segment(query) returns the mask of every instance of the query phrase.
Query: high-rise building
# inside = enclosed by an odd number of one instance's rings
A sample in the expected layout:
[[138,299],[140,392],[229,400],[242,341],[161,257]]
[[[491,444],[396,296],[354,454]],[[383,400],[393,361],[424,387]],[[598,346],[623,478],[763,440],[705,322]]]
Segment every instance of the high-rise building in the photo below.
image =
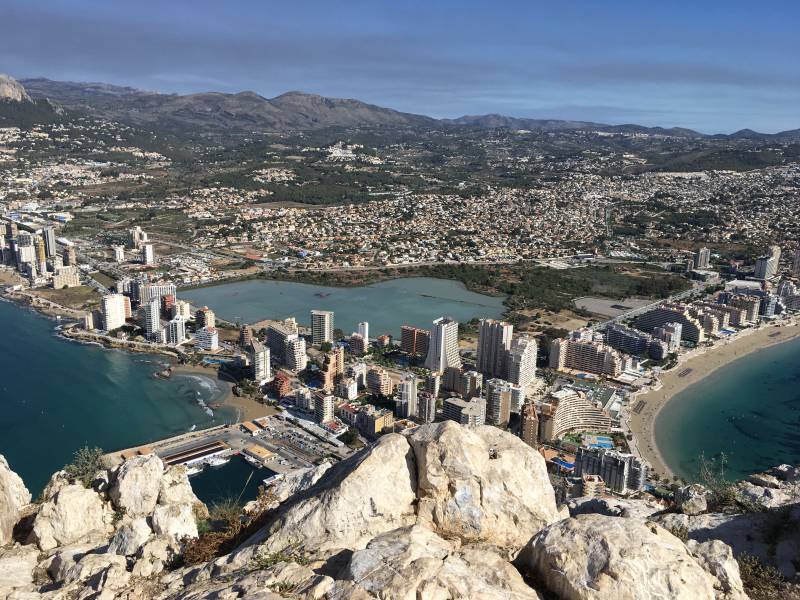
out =
[[219,349],[219,338],[217,329],[214,327],[203,327],[195,330],[195,339],[196,345],[199,349],[207,351],[215,351]]
[[214,329],[216,326],[215,312],[206,306],[205,306],[197,310],[195,317],[196,323],[198,328],[205,327]]
[[333,343],[334,319],[334,315],[333,311],[311,310],[312,345],[318,345],[326,342]]
[[396,414],[402,418],[412,418],[417,416],[418,412],[418,391],[417,378],[414,374],[409,372],[404,374],[397,386],[395,400],[397,409]]
[[125,255],[124,246],[118,245],[120,246],[113,246],[114,255],[114,259],[116,263],[121,263],[125,262]]
[[436,398],[429,392],[424,391],[418,393],[418,409],[417,416],[419,420],[426,423],[430,423],[434,422],[436,415]]
[[365,340],[368,345],[369,342],[369,322],[359,322],[357,328],[357,333]]
[[135,249],[140,249],[142,245],[148,241],[148,235],[144,232],[140,226],[136,226],[129,230],[128,237],[128,243],[130,248]]
[[260,342],[256,340],[251,340],[248,349],[248,355],[251,367],[253,379],[257,382],[262,385],[272,379],[270,359],[270,349]]
[[247,325],[242,325],[239,332],[239,346],[242,348],[248,348],[253,340],[253,333],[252,328]]
[[524,388],[536,378],[537,353],[538,351],[536,339],[525,336],[521,336],[513,341],[507,360],[507,380],[513,384],[518,385]]
[[623,360],[618,352],[605,344],[593,341],[581,341],[573,339],[556,339],[551,342],[550,355],[550,368],[558,370],[569,369],[613,377],[617,377],[622,373],[624,365]]
[[170,316],[180,316],[186,320],[190,320],[192,316],[191,311],[191,306],[189,302],[180,299],[176,299],[175,303],[173,306],[172,311]]
[[694,255],[694,267],[697,269],[708,269],[710,262],[710,258],[711,254],[709,248],[703,247],[698,250]]
[[448,317],[440,317],[434,321],[425,366],[432,371],[444,372],[447,367],[460,368],[462,364],[459,353],[458,338],[458,322]]
[[437,398],[440,392],[442,380],[442,372],[435,371],[427,374],[425,382],[425,390],[432,395],[434,399]]
[[[294,320],[287,320],[281,323],[271,323],[267,329],[267,344],[270,349],[272,358],[279,362],[286,363],[285,355],[287,342],[290,338],[295,339],[298,337],[298,329]],[[305,346],[302,351],[305,355]]]
[[305,339],[301,338],[296,333],[290,335],[286,340],[283,352],[285,358],[284,362],[289,370],[297,372],[305,370],[307,366],[306,344]]
[[647,477],[647,467],[637,458],[630,454],[626,454],[613,450],[605,450],[581,448],[577,449],[575,457],[575,472],[576,476],[593,475],[600,475],[608,488],[619,494],[643,490]]
[[145,283],[142,281],[135,281],[131,283],[132,290],[132,294],[136,300],[141,303],[146,303],[154,299],[160,299],[165,296],[176,296],[177,290],[175,283]]
[[512,396],[512,387],[510,383],[504,380],[497,378],[492,378],[487,381],[485,387],[486,409],[486,423],[502,427],[506,427],[510,419]]
[[777,274],[781,255],[781,250],[779,246],[773,245],[768,250],[767,254],[758,258],[755,265],[754,276],[756,279],[767,280],[772,279]]
[[319,423],[325,423],[334,419],[334,396],[327,394],[320,397],[315,398],[315,420]]
[[430,331],[407,325],[401,326],[401,350],[406,353],[414,355],[426,356],[428,351],[430,338]]
[[668,352],[676,352],[680,349],[680,345],[682,337],[682,325],[676,322],[663,324],[663,326],[654,328],[652,333],[653,337],[666,343]]
[[102,297],[101,304],[101,309],[103,325],[103,329],[107,331],[112,331],[125,325],[126,314],[125,305],[126,297],[120,294],[110,294]]
[[489,319],[480,319],[479,324],[479,336],[477,348],[477,370],[491,377],[506,377],[505,363],[507,354],[511,347],[513,332],[513,327],[510,323]]
[[366,381],[367,388],[370,394],[380,396],[389,396],[392,391],[392,382],[388,373],[385,369],[378,367],[373,367],[367,370]]
[[74,246],[70,245],[64,248],[62,261],[64,266],[77,266],[77,262],[76,253]]
[[46,257],[51,258],[55,257],[57,253],[57,246],[56,242],[55,229],[52,227],[44,227],[42,234],[45,245]]
[[523,405],[520,412],[521,420],[520,430],[521,432],[521,439],[528,445],[533,448],[538,448],[538,438],[539,420],[535,404],[530,402]]
[[349,343],[350,349],[352,353],[357,356],[365,355],[368,349],[366,340],[361,334],[357,333],[353,333],[350,338]]
[[795,251],[793,266],[793,273],[794,277],[800,278],[800,241]]
[[362,389],[366,387],[366,382],[367,368],[366,364],[362,362],[357,362],[359,363],[352,364],[347,367],[347,375],[355,380],[358,389]]
[[157,298],[139,306],[138,313],[139,323],[140,327],[144,330],[147,338],[151,339],[161,327],[160,318],[160,302]]
[[185,328],[186,321],[182,316],[177,315],[168,322],[165,328],[166,342],[167,344],[178,345],[182,343],[186,340],[186,326]]
[[142,263],[145,265],[152,266],[156,264],[156,260],[154,248],[152,244],[144,244],[142,251]]
[[657,327],[661,327],[668,323],[680,323],[682,327],[682,340],[696,344],[705,341],[706,337],[702,324],[691,313],[686,305],[675,303],[663,303],[657,307],[638,316],[634,324],[636,328],[649,333]]
[[484,399],[476,397],[468,401],[455,397],[445,399],[443,406],[443,417],[448,420],[452,420],[463,425],[476,426],[485,424],[486,416],[486,403]]
[[546,441],[554,441],[560,439],[565,433],[587,431],[609,431],[612,425],[610,416],[603,409],[588,398],[584,392],[566,388],[562,388],[548,396],[542,405],[540,415],[540,439]]

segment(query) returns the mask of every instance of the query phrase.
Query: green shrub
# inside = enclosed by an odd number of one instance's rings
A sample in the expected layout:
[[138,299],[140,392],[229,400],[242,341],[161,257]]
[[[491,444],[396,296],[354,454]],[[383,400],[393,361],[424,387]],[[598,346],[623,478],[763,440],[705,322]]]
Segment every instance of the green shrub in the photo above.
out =
[[105,468],[102,460],[104,453],[102,449],[96,447],[92,448],[86,446],[79,449],[74,453],[72,462],[64,466],[64,470],[69,478],[73,481],[82,483],[85,487],[89,487],[96,473]]

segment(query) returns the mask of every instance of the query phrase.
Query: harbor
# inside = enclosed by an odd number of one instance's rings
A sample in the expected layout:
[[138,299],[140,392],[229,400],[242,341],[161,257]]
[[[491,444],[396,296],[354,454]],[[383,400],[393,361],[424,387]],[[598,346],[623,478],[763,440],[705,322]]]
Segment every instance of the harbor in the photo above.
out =
[[256,469],[265,469],[269,475],[261,478],[267,483],[294,471],[314,466],[326,460],[338,461],[350,455],[352,450],[337,440],[320,435],[312,428],[291,416],[279,414],[228,425],[222,425],[182,434],[139,446],[116,451],[105,456],[109,465],[116,465],[133,456],[155,454],[167,465],[182,465],[186,467],[190,476],[198,475],[209,467],[216,468],[224,466],[234,457],[238,457]]

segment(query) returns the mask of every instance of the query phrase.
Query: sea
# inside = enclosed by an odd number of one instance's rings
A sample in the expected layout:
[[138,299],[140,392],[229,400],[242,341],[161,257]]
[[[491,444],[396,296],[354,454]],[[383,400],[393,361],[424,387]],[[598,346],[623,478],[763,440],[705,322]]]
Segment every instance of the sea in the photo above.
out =
[[368,321],[372,338],[386,333],[399,337],[401,324],[430,328],[433,319],[447,315],[461,322],[466,322],[474,318],[496,318],[501,316],[505,309],[503,297],[489,296],[469,291],[461,282],[432,278],[417,277],[396,279],[359,287],[331,287],[267,280],[250,280],[180,292],[179,296],[198,306],[207,305],[226,320],[252,323],[266,319],[283,319],[294,316],[300,325],[309,325],[311,309],[331,310],[335,312],[334,325],[346,334],[357,331],[357,324],[362,321]]
[[112,451],[187,432],[192,428],[205,428],[235,420],[235,411],[229,408],[212,409],[208,406],[221,399],[224,393],[211,378],[199,376],[175,376],[168,380],[157,379],[153,375],[168,364],[166,357],[130,353],[67,340],[57,335],[58,321],[5,301],[0,302],[0,451],[35,496],[43,489],[51,474],[70,461],[75,450],[86,445]]
[[688,480],[696,480],[700,456],[720,462],[724,454],[725,461],[724,476],[732,481],[783,463],[800,464],[800,337],[789,341],[762,349],[727,364],[681,392],[665,405],[657,417],[655,427],[657,444],[666,463],[676,474]]

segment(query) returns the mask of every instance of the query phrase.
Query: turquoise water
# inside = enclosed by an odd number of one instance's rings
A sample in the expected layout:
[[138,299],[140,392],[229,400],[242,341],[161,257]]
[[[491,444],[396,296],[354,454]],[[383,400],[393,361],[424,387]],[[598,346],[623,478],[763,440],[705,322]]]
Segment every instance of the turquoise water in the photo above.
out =
[[139,355],[71,342],[55,337],[56,322],[6,302],[0,304],[0,450],[15,471],[19,473],[34,496],[41,490],[51,474],[70,460],[73,452],[83,445],[98,446],[109,451],[129,447],[187,431],[191,427],[203,428],[231,420],[233,412],[225,408],[210,416],[198,401],[210,403],[219,399],[223,393],[209,378],[177,376],[167,381],[155,379],[152,375],[166,363],[159,356]]
[[503,298],[483,295],[469,291],[460,282],[430,278],[403,278],[361,287],[341,288],[262,280],[245,281],[180,292],[179,296],[198,306],[206,305],[227,320],[252,323],[266,319],[281,319],[294,316],[301,325],[310,325],[310,310],[315,309],[335,311],[335,327],[343,330],[346,335],[356,330],[357,322],[366,321],[370,323],[370,338],[387,332],[398,337],[401,325],[406,324],[422,327],[430,327],[432,321],[441,316],[450,316],[461,322],[466,322],[476,317],[497,318],[504,312]]
[[733,480],[781,463],[800,464],[800,339],[795,339],[751,354],[726,365],[677,395],[660,411],[655,426],[657,443],[666,463],[673,471],[687,479],[695,478],[697,470],[697,458],[703,453],[708,459],[724,452],[728,459],[727,476]]

